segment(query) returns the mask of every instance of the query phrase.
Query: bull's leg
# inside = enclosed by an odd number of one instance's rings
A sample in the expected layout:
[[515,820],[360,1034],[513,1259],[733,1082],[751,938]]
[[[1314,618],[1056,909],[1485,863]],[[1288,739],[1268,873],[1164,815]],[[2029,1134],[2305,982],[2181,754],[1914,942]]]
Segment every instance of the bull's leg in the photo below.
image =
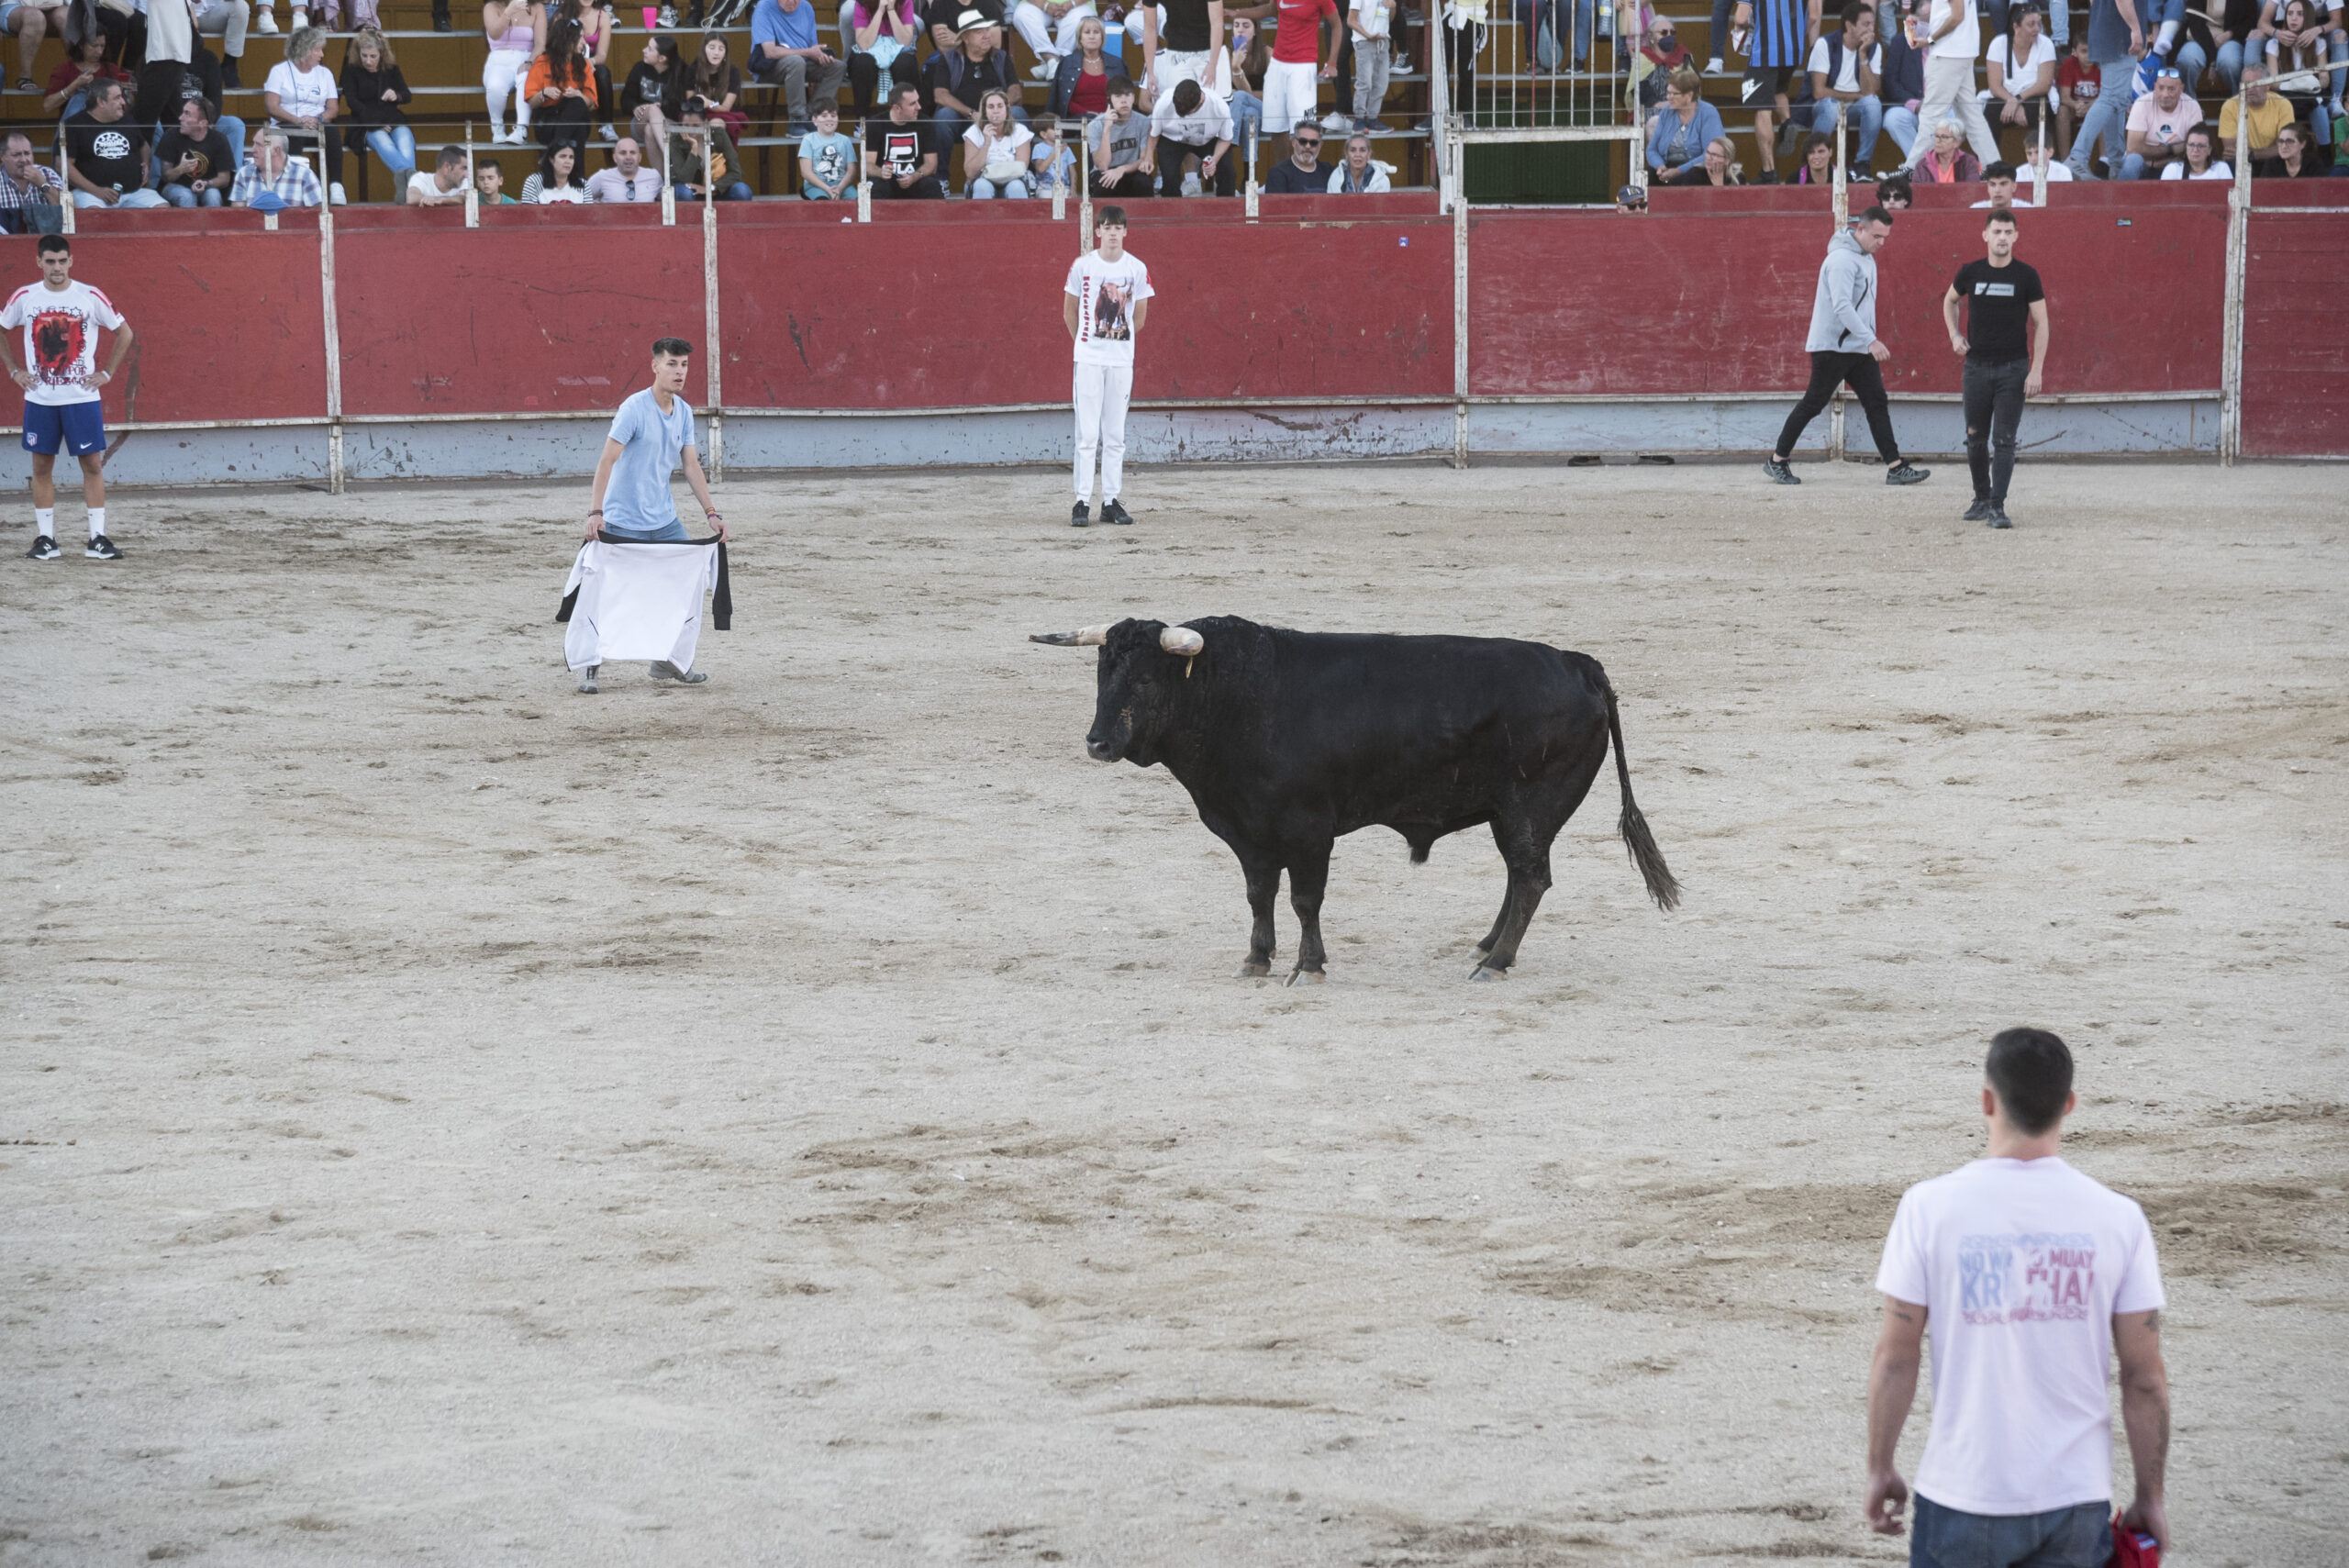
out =
[[1495,835],[1510,873],[1510,892],[1504,905],[1504,915],[1490,948],[1472,978],[1487,979],[1504,976],[1514,964],[1520,942],[1542,899],[1552,884],[1547,841],[1536,842],[1526,823],[1495,821]]
[[1474,955],[1481,961],[1493,951],[1506,928],[1519,891],[1518,878],[1513,871],[1508,873],[1503,902],[1493,926],[1487,935],[1475,947]]
[[1319,913],[1326,887],[1332,841],[1324,839],[1309,846],[1290,851],[1288,865],[1291,901],[1300,923],[1297,966],[1289,982],[1290,985],[1304,981],[1319,982],[1325,977],[1326,954],[1319,925]]
[[1281,871],[1278,861],[1244,855],[1241,862],[1253,919],[1249,952],[1239,973],[1240,977],[1262,977],[1269,975],[1275,938],[1274,914]]

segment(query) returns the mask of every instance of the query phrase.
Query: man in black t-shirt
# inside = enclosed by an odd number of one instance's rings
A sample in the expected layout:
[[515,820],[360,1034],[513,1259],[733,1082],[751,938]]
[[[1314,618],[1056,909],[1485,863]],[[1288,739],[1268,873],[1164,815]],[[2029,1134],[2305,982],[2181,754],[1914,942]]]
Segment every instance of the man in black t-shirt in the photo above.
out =
[[919,90],[912,82],[900,80],[894,84],[886,118],[866,123],[865,177],[874,199],[943,199],[944,189],[936,173],[941,163],[936,132],[921,117]]
[[103,79],[91,86],[89,107],[64,122],[69,151],[69,177],[76,206],[163,207],[165,199],[148,187],[148,141],[129,117],[122,81]]
[[[1954,350],[1965,356],[1963,398],[1975,498],[1965,517],[1999,529],[2012,527],[2004,506],[2015,460],[2017,430],[2025,398],[2039,394],[2050,331],[2043,289],[2036,270],[2012,258],[2019,230],[2013,211],[2000,208],[1987,214],[1984,232],[1987,258],[1961,267],[1943,301],[1943,315]],[[1960,304],[1971,300],[1965,328],[1959,327]]]
[[213,127],[212,106],[201,97],[186,99],[180,108],[176,128],[163,133],[157,142],[156,156],[161,166],[161,194],[176,207],[222,206],[238,168],[226,138]]
[[1265,194],[1324,194],[1328,193],[1329,171],[1318,162],[1324,136],[1319,126],[1309,119],[1300,119],[1289,135],[1290,156],[1271,170],[1263,187]]

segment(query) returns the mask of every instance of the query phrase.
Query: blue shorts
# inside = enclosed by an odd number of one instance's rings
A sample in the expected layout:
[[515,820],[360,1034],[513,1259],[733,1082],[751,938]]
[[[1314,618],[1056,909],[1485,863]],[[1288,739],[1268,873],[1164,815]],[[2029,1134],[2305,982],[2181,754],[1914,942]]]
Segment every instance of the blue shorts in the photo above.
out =
[[631,530],[607,526],[601,530],[608,539],[629,542],[658,542],[686,541],[689,537],[681,520],[674,519],[651,530]]
[[22,444],[27,451],[55,456],[62,448],[77,457],[101,452],[106,445],[101,402],[96,399],[60,406],[27,402],[25,406]]

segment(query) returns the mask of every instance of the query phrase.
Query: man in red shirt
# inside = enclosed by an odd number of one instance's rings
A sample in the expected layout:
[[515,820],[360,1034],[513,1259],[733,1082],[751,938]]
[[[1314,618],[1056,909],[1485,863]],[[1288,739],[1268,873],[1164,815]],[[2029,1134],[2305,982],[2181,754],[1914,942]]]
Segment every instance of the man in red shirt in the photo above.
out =
[[[1264,72],[1263,132],[1284,135],[1298,123],[1317,118],[1319,83],[1334,80],[1338,72],[1337,47],[1345,31],[1334,0],[1276,0],[1277,21],[1273,56]],[[1324,54],[1321,36],[1326,23],[1330,41]]]

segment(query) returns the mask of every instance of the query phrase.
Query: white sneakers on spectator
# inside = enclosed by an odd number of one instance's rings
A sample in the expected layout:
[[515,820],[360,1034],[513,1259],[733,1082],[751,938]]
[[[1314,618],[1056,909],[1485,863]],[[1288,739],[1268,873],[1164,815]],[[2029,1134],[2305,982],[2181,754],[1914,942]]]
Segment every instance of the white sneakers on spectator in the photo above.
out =
[[265,35],[276,35],[280,30],[272,7],[267,6],[257,6],[253,30]]
[[1349,116],[1334,110],[1322,117],[1320,123],[1325,131],[1345,131],[1351,129],[1353,122]]
[[1203,189],[1203,185],[1199,175],[1195,170],[1184,175],[1181,185],[1181,195],[1186,197],[1201,195]]
[[348,205],[348,200],[342,184],[340,181],[329,183],[329,199],[334,206]]
[[306,8],[298,5],[293,9],[291,30],[297,32],[302,30],[309,25],[309,17]]
[[600,128],[600,133],[603,139],[607,142],[616,142],[618,139],[618,134],[614,125],[607,123]]
[[1040,82],[1051,82],[1056,75],[1061,63],[1060,56],[1041,56],[1031,72],[1031,78]]
[[1707,61],[1703,71],[1706,75],[1718,76],[1725,73],[1724,61],[1720,56],[1712,56]]

